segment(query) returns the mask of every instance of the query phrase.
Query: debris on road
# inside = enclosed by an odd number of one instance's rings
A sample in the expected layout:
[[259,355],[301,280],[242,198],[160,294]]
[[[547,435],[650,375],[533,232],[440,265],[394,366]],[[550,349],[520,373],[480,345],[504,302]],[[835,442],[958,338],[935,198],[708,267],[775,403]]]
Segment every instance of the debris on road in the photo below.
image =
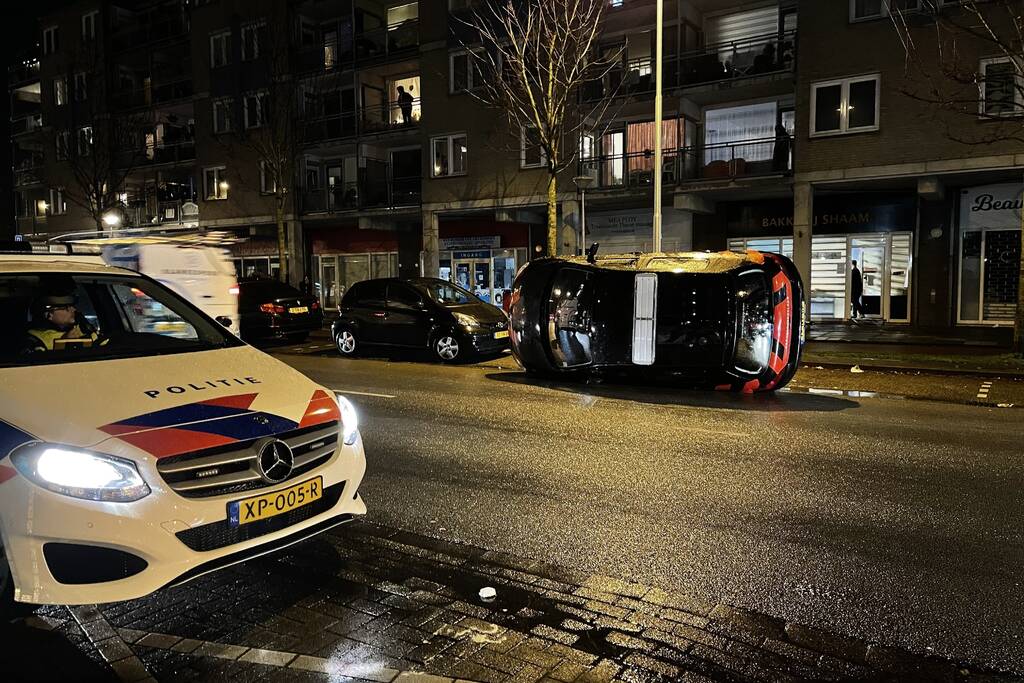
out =
[[496,590],[492,587],[487,586],[480,589],[479,594],[482,601],[488,602],[493,601],[496,597]]
[[866,372],[862,369],[861,369],[859,365],[854,365],[856,366],[851,367],[850,372],[858,374]]

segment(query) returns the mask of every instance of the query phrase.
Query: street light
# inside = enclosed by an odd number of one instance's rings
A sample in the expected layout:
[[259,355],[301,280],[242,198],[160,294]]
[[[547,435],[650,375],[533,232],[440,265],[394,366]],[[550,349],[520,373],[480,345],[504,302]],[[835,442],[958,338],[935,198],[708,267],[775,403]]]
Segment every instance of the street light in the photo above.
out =
[[119,226],[121,222],[121,217],[115,212],[112,211],[107,213],[103,217],[103,222],[107,227],[111,228],[115,228]]
[[581,196],[581,236],[580,241],[583,253],[586,251],[586,221],[585,194],[586,190],[593,186],[595,182],[595,177],[588,175],[582,175],[572,178]]

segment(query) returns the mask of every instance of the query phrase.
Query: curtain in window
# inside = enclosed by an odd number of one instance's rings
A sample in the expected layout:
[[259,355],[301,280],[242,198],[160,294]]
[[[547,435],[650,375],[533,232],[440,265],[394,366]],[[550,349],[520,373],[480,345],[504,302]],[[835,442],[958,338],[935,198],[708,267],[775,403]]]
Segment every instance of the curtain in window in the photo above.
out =
[[711,110],[706,112],[705,121],[705,163],[720,160],[728,161],[734,158],[741,158],[747,161],[761,161],[771,159],[776,135],[777,106],[775,102]]
[[[630,173],[641,171],[654,171],[654,122],[650,121],[641,123],[629,123],[627,130],[627,142],[628,168]],[[666,158],[674,157],[679,146],[680,129],[683,124],[683,119],[665,119],[662,124],[662,148]]]

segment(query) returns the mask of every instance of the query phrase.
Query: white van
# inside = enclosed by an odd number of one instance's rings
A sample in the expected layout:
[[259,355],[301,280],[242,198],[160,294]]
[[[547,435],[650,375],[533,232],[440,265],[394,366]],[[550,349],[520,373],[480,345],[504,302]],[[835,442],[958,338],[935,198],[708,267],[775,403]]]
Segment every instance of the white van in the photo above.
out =
[[99,603],[132,599],[303,540],[366,512],[358,491],[366,467],[355,409],[345,398],[245,344],[197,308],[148,276],[78,258],[52,254],[0,254],[0,427],[0,611],[13,609],[16,602],[62,604]]
[[238,290],[237,277],[230,253],[225,249],[174,238],[154,237],[91,239],[88,244],[100,247],[102,257],[108,264],[138,271],[156,280],[195,305],[212,318],[226,317],[231,320],[230,330],[239,335]]

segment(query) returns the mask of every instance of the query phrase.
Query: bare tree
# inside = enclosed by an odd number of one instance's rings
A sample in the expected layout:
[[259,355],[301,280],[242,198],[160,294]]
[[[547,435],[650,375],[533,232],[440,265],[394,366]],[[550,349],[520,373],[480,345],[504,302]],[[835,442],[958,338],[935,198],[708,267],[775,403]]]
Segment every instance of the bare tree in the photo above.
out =
[[[955,6],[944,6],[937,0],[922,0],[922,9],[916,12],[889,10],[892,20],[906,53],[906,83],[901,89],[905,95],[949,114],[942,122],[945,137],[960,144],[972,146],[1006,143],[1024,143],[1024,37],[1024,0],[962,0]],[[1018,355],[1024,355],[1024,228],[1023,224],[1013,348]]]
[[512,135],[518,140],[521,135],[542,150],[547,177],[547,250],[550,255],[557,254],[558,237],[557,208],[558,175],[576,163],[581,134],[592,132],[602,123],[618,91],[610,90],[594,98],[584,98],[584,88],[602,80],[619,65],[622,49],[600,56],[596,46],[607,0],[496,0],[479,4],[464,22],[474,39],[465,41],[471,64],[483,77],[482,88],[471,92],[484,103],[500,109],[506,114]]

